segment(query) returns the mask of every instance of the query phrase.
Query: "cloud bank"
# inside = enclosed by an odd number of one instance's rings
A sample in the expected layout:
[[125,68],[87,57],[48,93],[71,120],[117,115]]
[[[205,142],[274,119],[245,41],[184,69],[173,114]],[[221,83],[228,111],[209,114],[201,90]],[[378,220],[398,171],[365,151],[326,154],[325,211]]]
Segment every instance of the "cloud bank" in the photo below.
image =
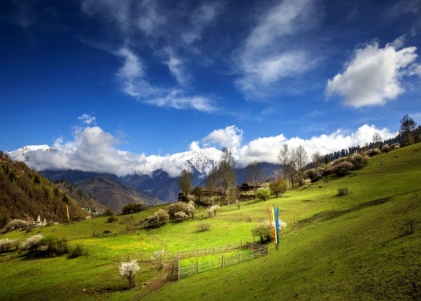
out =
[[[212,131],[199,141],[193,141],[186,152],[162,156],[139,154],[135,154],[118,149],[119,140],[111,134],[106,132],[98,126],[92,126],[87,123],[85,127],[75,127],[73,141],[64,141],[57,139],[53,150],[48,151],[38,148],[28,156],[25,152],[16,151],[11,153],[11,157],[17,160],[24,161],[32,168],[36,170],[67,170],[67,169],[116,174],[120,176],[131,174],[144,174],[151,175],[156,169],[161,169],[167,172],[170,176],[175,177],[179,175],[182,169],[190,168],[187,161],[193,159],[198,162],[197,156],[202,157],[202,162],[219,161],[221,154],[220,147],[226,147],[231,151],[238,167],[244,167],[255,161],[279,164],[277,157],[283,144],[288,144],[290,148],[295,148],[301,145],[305,148],[310,158],[314,152],[325,154],[370,142],[377,131],[384,140],[397,136],[386,128],[379,129],[372,125],[363,125],[354,132],[345,131],[340,129],[332,133],[304,139],[297,137],[288,138],[281,134],[275,136],[258,138],[244,144],[242,143],[243,131],[234,125]],[[78,119],[92,120],[96,118],[85,114]],[[210,171],[210,166],[201,166],[205,173]]]

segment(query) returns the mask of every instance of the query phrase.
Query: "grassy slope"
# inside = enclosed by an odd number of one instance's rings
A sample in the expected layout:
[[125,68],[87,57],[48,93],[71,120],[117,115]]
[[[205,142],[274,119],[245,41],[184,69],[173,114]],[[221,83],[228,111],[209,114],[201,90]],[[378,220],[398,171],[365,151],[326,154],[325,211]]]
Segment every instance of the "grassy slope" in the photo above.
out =
[[[221,208],[216,218],[206,220],[211,226],[211,231],[198,232],[199,220],[167,225],[158,231],[138,231],[116,236],[93,238],[92,232],[102,233],[106,229],[119,233],[132,222],[130,216],[119,216],[119,222],[107,224],[104,218],[68,225],[58,225],[41,229],[42,233],[68,238],[71,244],[81,244],[90,250],[90,256],[70,260],[63,258],[28,260],[13,254],[0,255],[0,300],[52,300],[56,299],[77,300],[131,300],[143,296],[144,300],[197,300],[204,298],[215,300],[272,300],[279,299],[294,300],[386,300],[395,299],[408,300],[421,298],[421,229],[410,235],[406,230],[410,219],[421,221],[421,148],[419,144],[374,157],[367,168],[340,179],[322,180],[309,188],[291,192],[265,203],[253,201],[243,204],[239,211],[234,205]],[[138,251],[151,251],[164,248],[170,252],[252,240],[250,230],[260,218],[266,218],[266,205],[277,204],[281,210],[281,218],[289,224],[283,235],[281,247],[278,253],[271,244],[269,256],[242,264],[197,275],[191,278],[168,284],[161,289],[145,295],[147,289],[140,285],[134,290],[124,290],[125,282],[118,276],[118,263],[113,256]],[[139,285],[158,276],[151,266],[143,264],[137,279]],[[337,188],[348,187],[352,193],[343,197],[336,197]],[[33,233],[9,233],[7,237],[24,237],[35,234],[39,231],[34,229]],[[136,222],[152,212],[143,212],[132,216]],[[245,221],[250,216],[254,222]],[[379,202],[369,203],[374,200],[384,200]]]

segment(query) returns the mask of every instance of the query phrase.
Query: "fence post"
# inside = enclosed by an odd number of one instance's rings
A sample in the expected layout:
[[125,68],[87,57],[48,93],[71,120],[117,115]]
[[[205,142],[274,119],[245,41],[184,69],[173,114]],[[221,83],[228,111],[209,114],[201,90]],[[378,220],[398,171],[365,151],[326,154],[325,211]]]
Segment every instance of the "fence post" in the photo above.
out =
[[197,258],[196,265],[196,274],[200,273],[199,272],[199,265],[198,260]]
[[224,265],[224,255],[222,254],[221,260],[222,262],[221,266],[223,269]]
[[176,264],[177,276],[177,280],[181,279],[180,278],[180,268],[179,263],[179,259],[177,256],[176,260]]

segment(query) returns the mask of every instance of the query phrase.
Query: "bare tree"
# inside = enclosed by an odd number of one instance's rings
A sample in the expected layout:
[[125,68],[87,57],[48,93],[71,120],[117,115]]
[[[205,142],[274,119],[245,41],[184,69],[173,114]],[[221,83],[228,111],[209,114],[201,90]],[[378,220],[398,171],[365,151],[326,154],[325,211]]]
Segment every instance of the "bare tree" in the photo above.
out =
[[236,188],[236,175],[234,171],[235,166],[235,162],[232,154],[228,150],[224,149],[221,160],[218,166],[213,168],[208,175],[206,183],[206,187],[210,190],[214,190],[219,189],[223,192],[226,197],[228,197],[228,194],[231,189]]
[[257,186],[258,183],[262,181],[262,175],[260,170],[260,166],[258,162],[256,161],[254,161],[249,164],[246,169],[245,180],[246,182],[250,182],[254,184],[253,185],[254,192],[256,192]]
[[178,180],[178,184],[180,189],[185,196],[187,196],[190,192],[192,189],[193,175],[190,171],[183,169]]
[[316,151],[316,152],[312,154],[312,161],[313,165],[315,168],[319,167],[322,161],[322,157],[319,151]]
[[408,116],[406,114],[400,122],[401,126],[400,127],[400,134],[402,134],[406,139],[408,144],[412,144],[414,142],[414,138],[412,137],[411,132],[412,131],[415,129],[416,125],[416,124],[413,119]]

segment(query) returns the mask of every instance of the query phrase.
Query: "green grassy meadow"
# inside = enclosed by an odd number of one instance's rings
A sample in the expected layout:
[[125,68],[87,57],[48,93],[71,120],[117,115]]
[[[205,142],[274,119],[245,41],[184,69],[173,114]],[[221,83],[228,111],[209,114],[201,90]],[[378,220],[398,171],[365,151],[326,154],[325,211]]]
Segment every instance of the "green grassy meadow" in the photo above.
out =
[[[86,255],[73,259],[63,257],[30,259],[16,252],[0,254],[0,300],[139,300],[218,300],[421,300],[421,144],[410,146],[372,157],[368,166],[343,177],[330,177],[319,181],[306,188],[300,188],[264,202],[256,200],[242,203],[240,210],[236,205],[221,206],[215,218],[201,220],[207,215],[204,208],[197,210],[195,220],[168,224],[156,230],[133,230],[139,222],[155,212],[157,208],[126,216],[117,216],[118,221],[110,223],[103,217],[77,223],[56,225],[35,229],[31,232],[11,232],[0,236],[0,238],[24,238],[40,233],[67,239],[71,246],[80,245],[87,251]],[[267,219],[266,207],[273,205],[280,207],[280,218],[288,224],[281,236],[281,245],[278,252],[271,243],[268,256],[220,269],[216,269],[187,278],[163,284],[160,280],[160,272],[153,264],[141,262],[141,268],[136,277],[137,286],[129,291],[118,271],[119,259],[141,252],[151,252],[163,249],[169,253],[254,241],[250,230],[262,220]],[[344,196],[337,196],[338,188],[347,188],[352,192]],[[203,221],[210,224],[210,231],[200,231],[199,226]],[[102,235],[106,229],[111,233]]]

